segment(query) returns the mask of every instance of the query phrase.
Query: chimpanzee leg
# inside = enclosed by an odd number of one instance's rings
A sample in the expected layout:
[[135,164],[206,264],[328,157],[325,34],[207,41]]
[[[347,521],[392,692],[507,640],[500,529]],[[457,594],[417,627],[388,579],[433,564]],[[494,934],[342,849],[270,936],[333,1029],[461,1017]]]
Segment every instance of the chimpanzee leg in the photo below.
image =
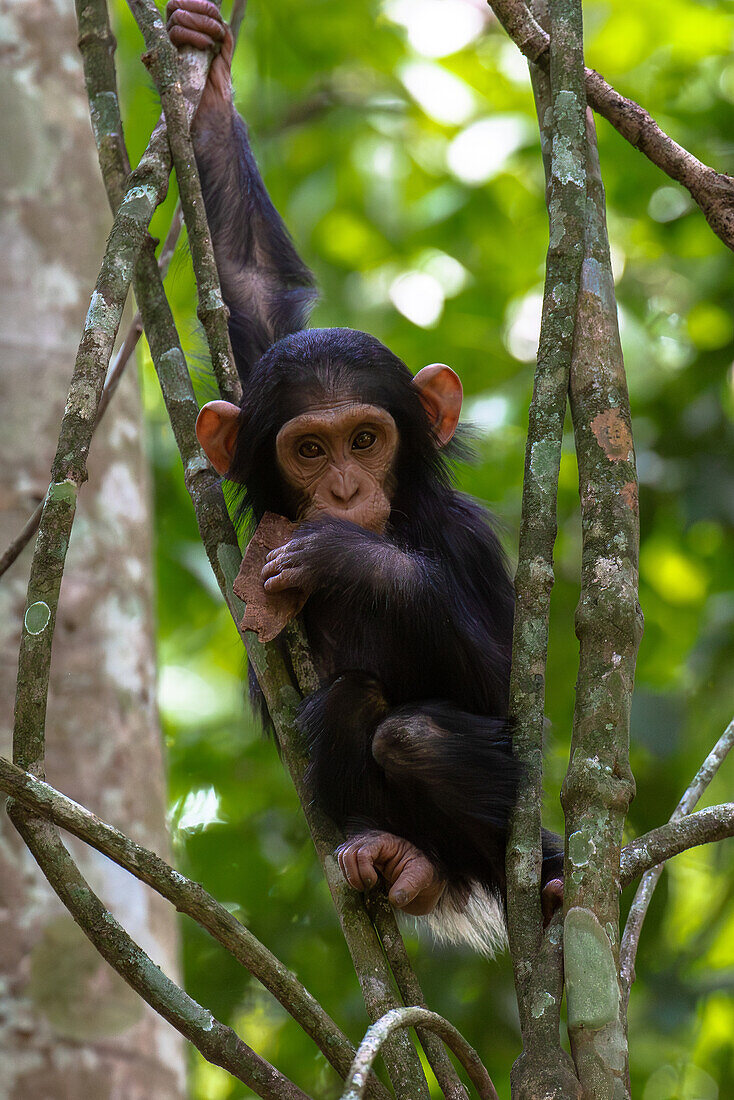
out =
[[389,711],[380,683],[367,673],[350,670],[306,699],[299,710],[297,723],[309,742],[311,759],[308,776],[318,803],[347,834],[348,839],[336,852],[344,877],[357,890],[369,890],[381,875],[387,884],[393,904],[411,914],[420,915],[431,911],[443,892],[446,878],[436,861],[405,836],[406,815],[403,800],[390,791],[384,772],[374,760],[371,749],[374,731]]
[[507,721],[462,712],[449,704],[430,704],[392,711],[378,726],[372,742],[373,757],[384,772],[389,786],[424,807],[424,828],[431,835],[431,846],[448,867],[452,867],[463,877],[476,878],[505,897],[504,855],[509,818],[515,803],[521,768],[513,753]]
[[[504,852],[509,818],[516,801],[518,784],[522,770],[512,750],[508,724],[505,720],[468,714],[446,704],[430,704],[391,712],[378,726],[372,744],[373,757],[384,771],[389,783],[406,791],[415,790],[421,802],[432,806],[440,816],[462,824],[462,833],[482,854],[486,861],[492,886],[505,896]],[[559,837],[544,829],[542,833],[543,857],[541,881],[545,916],[549,917],[562,900],[563,848]],[[450,828],[447,839],[454,844]]]
[[[521,768],[512,751],[507,720],[468,714],[449,704],[431,704],[390,711],[378,680],[364,673],[348,671],[307,699],[299,712],[299,725],[308,738],[311,750],[310,778],[318,801],[351,838],[339,853],[345,877],[358,889],[369,889],[378,871],[395,890],[395,903],[401,905],[397,895],[406,884],[419,890],[416,906],[429,905],[438,883],[447,879],[461,890],[476,880],[505,898],[504,853],[508,820],[515,802]],[[558,839],[544,832],[543,884],[563,873]],[[551,908],[557,905],[563,889],[558,882]]]

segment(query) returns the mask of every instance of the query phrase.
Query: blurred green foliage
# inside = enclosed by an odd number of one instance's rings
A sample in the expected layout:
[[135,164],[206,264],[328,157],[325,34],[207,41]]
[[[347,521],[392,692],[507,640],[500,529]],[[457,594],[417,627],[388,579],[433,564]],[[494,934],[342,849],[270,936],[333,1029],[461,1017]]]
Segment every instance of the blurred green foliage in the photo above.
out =
[[[324,292],[314,322],[370,329],[415,369],[438,359],[454,365],[466,383],[468,420],[476,427],[478,462],[459,471],[460,485],[492,505],[513,558],[519,518],[523,454],[547,235],[541,162],[526,64],[479,0],[250,1],[235,61],[236,102],[249,122],[265,181]],[[641,480],[641,600],[646,619],[632,718],[632,752],[638,792],[629,819],[630,836],[662,823],[731,715],[733,651],[732,304],[734,277],[730,255],[683,192],[599,119],[599,141]],[[171,814],[178,865],[231,907],[308,986],[356,1041],[366,1026],[359,992],[294,796],[272,745],[263,740],[243,705],[243,652],[209,573],[149,361],[143,375],[155,490],[161,711],[169,753]],[[633,1094],[647,1100],[734,1097],[734,882],[730,844],[678,857],[661,882],[643,934],[630,1013]],[[734,9],[725,0],[595,0],[586,4],[587,60],[623,93],[641,102],[676,140],[721,171],[734,173]],[[182,928],[186,987],[317,1099],[339,1095],[335,1075],[279,1007],[202,932],[188,922]],[[482,1053],[501,1095],[509,1095],[508,1071],[519,1048],[510,961],[488,962],[410,938],[409,945],[430,1005],[449,1017]],[[576,467],[570,425],[561,470],[547,703],[547,823],[562,830],[558,793],[566,764],[578,658],[572,620],[578,595],[580,540]],[[114,0],[119,72],[129,149],[135,162],[158,115],[157,99],[138,60],[143,44],[122,0]],[[181,246],[166,283],[202,398],[210,394],[187,249]],[[250,1093],[199,1058],[193,1063],[192,1096],[204,1100],[233,1100]],[[707,801],[725,800],[731,788],[731,763],[707,794]],[[165,235],[174,195],[155,217],[154,233]]]

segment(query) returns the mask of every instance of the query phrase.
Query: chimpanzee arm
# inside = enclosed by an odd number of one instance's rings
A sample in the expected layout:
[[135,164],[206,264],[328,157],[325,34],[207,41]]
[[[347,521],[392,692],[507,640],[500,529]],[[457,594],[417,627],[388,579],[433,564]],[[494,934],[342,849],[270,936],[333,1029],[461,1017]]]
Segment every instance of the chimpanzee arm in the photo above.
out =
[[215,5],[205,0],[170,0],[167,8],[169,33],[175,44],[199,46],[221,42],[221,50],[213,63],[206,89],[192,127],[193,141],[224,299],[230,311],[230,335],[238,371],[244,381],[251,366],[274,341],[305,326],[316,295],[313,276],[299,256],[282,221],[266,191],[249,144],[246,126],[232,104],[230,69],[233,40]]
[[348,521],[325,517],[318,520],[301,524],[292,538],[283,546],[270,553],[262,572],[265,591],[274,592],[296,587],[311,593],[327,587],[332,595],[339,593],[396,607],[408,613],[415,613],[421,604],[429,604],[433,612],[442,598],[441,567],[419,552],[403,549],[385,537],[366,530]]

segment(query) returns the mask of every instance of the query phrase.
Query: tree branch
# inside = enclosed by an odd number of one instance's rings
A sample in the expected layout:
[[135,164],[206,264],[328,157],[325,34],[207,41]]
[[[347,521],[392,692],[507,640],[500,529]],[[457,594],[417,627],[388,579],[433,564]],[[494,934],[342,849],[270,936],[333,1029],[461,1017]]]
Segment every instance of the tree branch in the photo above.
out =
[[540,1095],[566,1100],[579,1094],[579,1087],[568,1058],[561,1050],[559,1032],[560,998],[546,988],[546,976],[555,990],[560,984],[560,973],[545,975],[538,964],[543,943],[540,901],[542,772],[542,743],[550,597],[554,581],[553,552],[557,528],[556,513],[558,475],[573,344],[573,325],[579,290],[584,237],[586,137],[580,4],[558,0],[551,7],[553,25],[550,84],[536,85],[536,102],[542,139],[550,154],[546,160],[549,237],[541,330],[526,449],[518,567],[515,580],[516,600],[509,707],[515,723],[513,741],[526,771],[507,846],[508,927],[523,1038],[523,1053],[513,1068],[513,1096],[523,1099]]
[[[384,888],[371,890],[365,897],[366,910],[376,929],[404,1005],[428,1009],[418,977],[410,964],[405,946],[395,915]],[[417,1025],[416,1032],[445,1100],[468,1100],[466,1091],[440,1037],[428,1029]]]
[[[685,187],[702,211],[712,230],[730,249],[734,249],[734,179],[711,168],[696,158],[666,134],[647,111],[635,102],[622,96],[594,70],[585,68],[586,95],[589,105],[606,119],[621,135],[665,173]],[[524,0],[488,0],[498,19],[520,50],[530,60],[547,69],[550,44],[550,37],[534,18]]]
[[[646,871],[637,891],[628,915],[620,950],[620,968],[623,997],[628,1001],[634,977],[634,965],[642,929],[652,896],[664,868],[664,863],[657,859],[657,865]],[[734,720],[733,718],[699,769],[669,819],[669,826],[677,822],[683,822],[700,799],[734,744]],[[683,847],[689,847],[706,841],[702,840]],[[624,851],[631,849],[638,842],[633,842]],[[698,818],[697,813],[690,818]],[[662,830],[654,830],[652,835]]]
[[571,409],[578,457],[582,534],[581,594],[575,618],[580,654],[569,768],[561,791],[566,820],[566,860],[564,878],[564,957],[569,1029],[573,1056],[585,1095],[626,1095],[626,1031],[619,993],[617,962],[619,938],[619,854],[626,811],[635,787],[629,765],[629,713],[637,651],[642,631],[642,617],[637,598],[639,540],[637,482],[628,395],[618,325],[606,227],[604,191],[599,168],[593,115],[588,111],[589,150],[585,254],[570,383]]
[[[0,788],[30,811],[64,829],[97,850],[171,902],[178,911],[192,918],[268,989],[314,1041],[342,1079],[346,1077],[356,1051],[348,1039],[303,985],[240,921],[198,884],[171,868],[165,861],[54,788],[0,757]],[[388,1093],[375,1078],[367,1092],[377,1100],[387,1100]]]
[[54,826],[31,818],[18,806],[10,803],[8,814],[57,895],[98,951],[147,1003],[199,1049],[207,1060],[224,1068],[265,1100],[310,1100],[302,1090],[257,1054],[230,1028],[224,1025],[160,971],[147,954],[132,940],[90,888],[62,843]]
[[723,803],[676,819],[633,840],[622,849],[620,864],[620,880],[623,887],[627,885],[643,874],[690,848],[734,836],[734,803]]
[[198,290],[198,315],[205,330],[213,369],[222,396],[236,404],[240,403],[242,395],[241,386],[234,364],[228,333],[228,311],[222,298],[213,247],[201,191],[199,176],[189,130],[189,120],[180,79],[179,53],[171,41],[153,0],[128,0],[130,8],[143,35],[147,51],[142,59],[152,75],[160,96],[168,131],[168,139],[176,173]]
[[365,1094],[366,1075],[383,1043],[398,1030],[415,1026],[434,1031],[449,1047],[466,1070],[481,1100],[499,1100],[487,1071],[476,1052],[455,1027],[439,1015],[423,1008],[407,1007],[394,1009],[383,1016],[370,1027],[358,1049],[341,1100],[360,1100]]
[[[51,482],[44,503],[30,573],[19,658],[14,735],[15,762],[41,774],[44,754],[44,729],[51,649],[59,592],[79,488],[87,478],[86,463],[109,361],[136,261],[148,237],[147,228],[154,209],[166,194],[171,163],[164,129],[159,126],[152,136],[136,170],[128,177],[125,194],[112,228],[80,342],[51,474]],[[209,59],[201,56],[191,61],[186,95],[187,109],[193,113],[205,79]]]

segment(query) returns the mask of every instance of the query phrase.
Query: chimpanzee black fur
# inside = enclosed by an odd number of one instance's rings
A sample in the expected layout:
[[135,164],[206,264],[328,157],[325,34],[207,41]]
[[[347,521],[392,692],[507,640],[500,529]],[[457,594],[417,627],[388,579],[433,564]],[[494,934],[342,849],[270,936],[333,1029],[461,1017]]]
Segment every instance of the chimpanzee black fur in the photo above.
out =
[[[266,510],[296,518],[276,463],[275,438],[282,425],[317,403],[345,397],[388,410],[400,432],[389,523],[382,536],[331,516],[303,524],[298,531],[314,541],[309,561],[315,589],[304,610],[306,627],[323,687],[304,703],[299,717],[312,746],[311,772],[316,798],[341,827],[373,827],[406,838],[426,854],[449,885],[442,903],[460,911],[476,886],[503,902],[505,894],[504,853],[508,819],[515,801],[520,770],[512,750],[507,714],[514,593],[501,548],[484,509],[452,488],[447,466],[407,367],[373,336],[346,329],[305,330],[315,285],[268,196],[257,169],[241,118],[225,107],[200,112],[194,127],[195,150],[225,299],[230,310],[230,335],[245,394],[229,478],[243,488],[245,510],[257,521]],[[544,833],[543,883],[563,874],[558,839]]]

